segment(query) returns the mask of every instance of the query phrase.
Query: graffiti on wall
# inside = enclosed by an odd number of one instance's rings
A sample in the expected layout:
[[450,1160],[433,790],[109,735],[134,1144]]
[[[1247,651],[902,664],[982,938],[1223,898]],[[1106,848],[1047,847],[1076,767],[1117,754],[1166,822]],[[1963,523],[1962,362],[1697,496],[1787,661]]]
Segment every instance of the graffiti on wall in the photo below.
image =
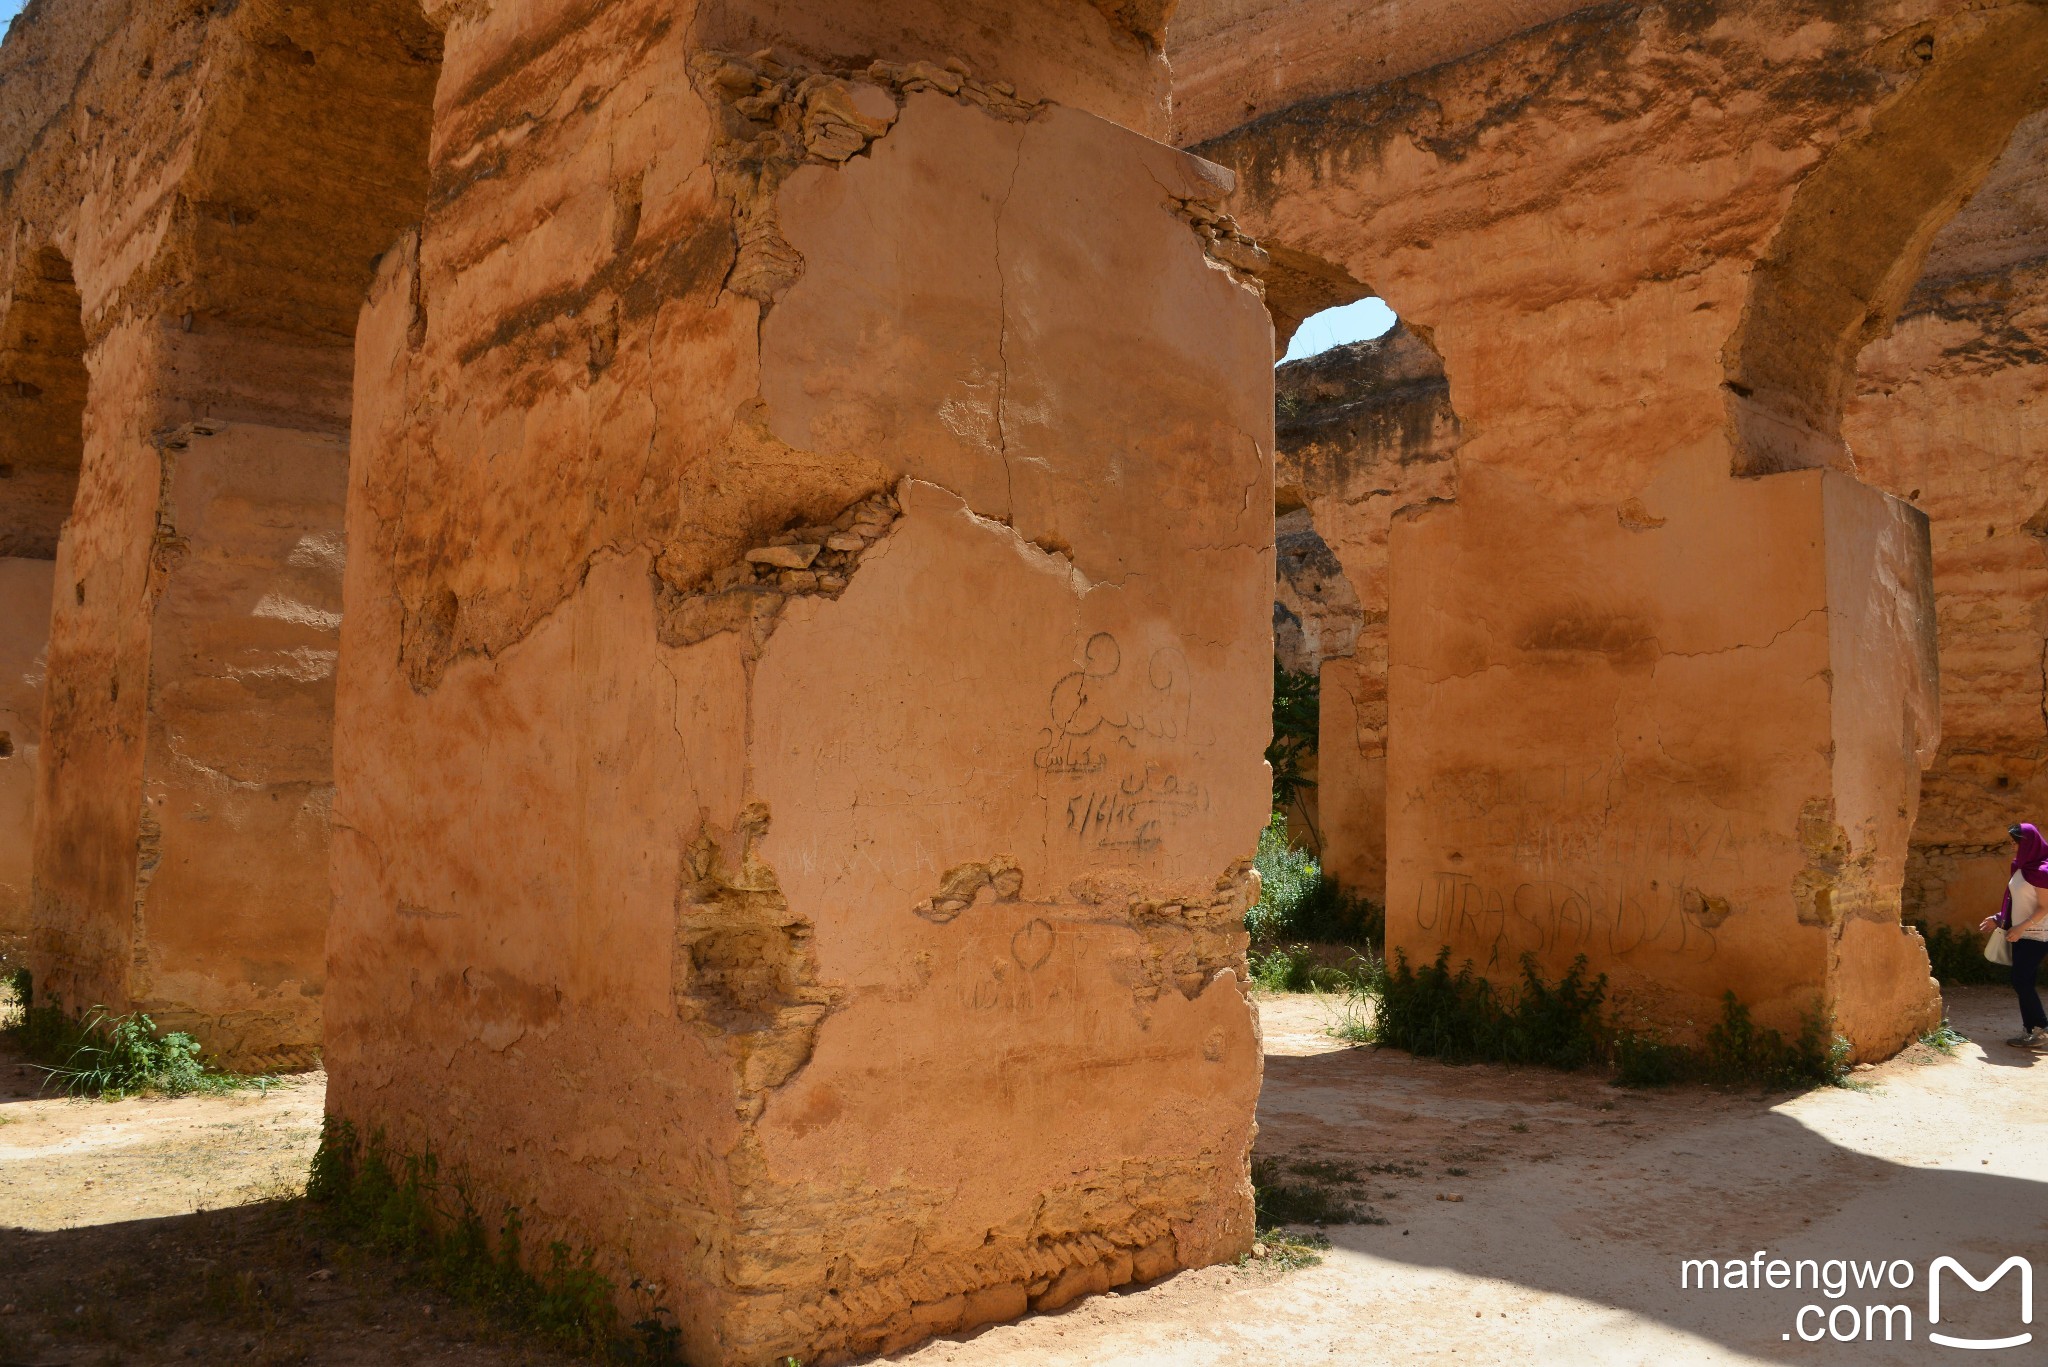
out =
[[[1526,951],[1552,959],[1584,953],[1603,960],[1646,950],[1703,961],[1716,955],[1718,929],[1732,911],[1725,892],[1743,883],[1738,839],[1732,818],[1716,812],[1632,817],[1627,777],[1619,763],[1524,772],[1483,769],[1444,774],[1410,797],[1427,813],[1437,833],[1430,843],[1463,860],[1459,844],[1486,851],[1492,869],[1482,874],[1440,864],[1420,878],[1412,910],[1413,924],[1426,935],[1467,949],[1484,947],[1486,968],[1509,967]],[[1498,872],[1503,856],[1515,872],[1504,879]]]

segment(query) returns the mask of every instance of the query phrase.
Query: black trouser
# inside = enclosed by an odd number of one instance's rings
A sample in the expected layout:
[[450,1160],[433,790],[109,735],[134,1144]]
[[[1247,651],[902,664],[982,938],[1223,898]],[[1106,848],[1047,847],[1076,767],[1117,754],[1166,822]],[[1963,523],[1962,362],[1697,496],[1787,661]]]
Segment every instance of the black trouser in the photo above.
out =
[[2048,1018],[2037,985],[2037,975],[2048,953],[2048,940],[2021,939],[2010,943],[2011,959],[2011,981],[2018,996],[2024,1031],[2048,1027]]

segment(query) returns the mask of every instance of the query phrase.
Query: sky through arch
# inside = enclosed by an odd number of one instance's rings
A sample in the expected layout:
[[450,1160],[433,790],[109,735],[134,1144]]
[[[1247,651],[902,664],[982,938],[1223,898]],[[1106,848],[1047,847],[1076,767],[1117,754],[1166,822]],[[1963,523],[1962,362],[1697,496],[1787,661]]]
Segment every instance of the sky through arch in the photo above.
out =
[[1320,312],[1303,321],[1294,334],[1281,363],[1305,359],[1342,345],[1379,337],[1393,327],[1398,318],[1384,300],[1374,296]]

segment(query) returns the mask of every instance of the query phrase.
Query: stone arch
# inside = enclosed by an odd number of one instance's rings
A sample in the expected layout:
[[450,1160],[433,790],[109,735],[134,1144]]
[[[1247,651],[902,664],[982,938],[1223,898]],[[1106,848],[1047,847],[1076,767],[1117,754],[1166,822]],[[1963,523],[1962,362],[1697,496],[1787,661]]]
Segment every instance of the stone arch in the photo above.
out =
[[[1276,372],[1276,654],[1286,667],[1313,669],[1321,686],[1314,796],[1291,821],[1313,840],[1326,875],[1358,895],[1383,903],[1386,890],[1386,782],[1388,637],[1391,527],[1403,510],[1454,496],[1462,427],[1451,401],[1450,380],[1425,327],[1401,319],[1384,335],[1278,365]],[[1262,243],[1273,264],[1260,272],[1279,356],[1302,323],[1317,314],[1379,293],[1343,266],[1283,243]],[[1302,641],[1292,660],[1279,635],[1292,617]],[[1309,633],[1304,615],[1320,616],[1319,630]]]
[[[73,227],[89,372],[76,501],[57,556],[44,718],[34,819],[31,965],[55,1002],[147,1010],[161,1027],[190,1030],[216,1056],[242,1067],[284,1068],[309,1063],[321,1040],[335,657],[338,649],[354,330],[378,257],[427,212],[429,140],[442,37],[415,0],[318,7],[257,0],[219,13],[124,29],[123,43],[153,45],[136,63],[84,72],[78,101],[138,111],[125,137],[160,144],[166,178],[137,188],[138,217]],[[23,214],[78,212],[73,159],[28,153],[5,185]],[[58,43],[51,25],[35,25],[18,42]]]
[[2048,102],[2048,6],[2021,2],[1919,27],[1894,37],[1889,46],[1899,62],[1930,69],[1801,182],[1785,218],[1752,275],[1746,306],[1724,353],[1736,474],[1842,465],[1841,416],[1855,381],[1857,357],[1868,343],[1886,332],[1921,272],[1931,242],[1984,180],[2022,120]]
[[1403,510],[1454,495],[1461,427],[1441,360],[1421,332],[1399,321],[1386,334],[1282,365],[1276,375],[1276,483],[1281,520],[1301,522],[1341,569],[1354,620],[1349,639],[1327,640],[1317,662],[1321,689],[1316,799],[1324,872],[1355,893],[1384,902],[1386,871],[1386,754],[1390,720],[1387,698],[1392,527]]

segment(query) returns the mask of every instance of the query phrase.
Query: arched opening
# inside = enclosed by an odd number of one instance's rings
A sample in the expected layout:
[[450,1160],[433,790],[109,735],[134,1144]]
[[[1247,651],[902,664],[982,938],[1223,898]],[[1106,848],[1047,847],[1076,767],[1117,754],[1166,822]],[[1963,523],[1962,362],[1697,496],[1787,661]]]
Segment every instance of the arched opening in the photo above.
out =
[[73,505],[83,447],[83,417],[87,384],[79,300],[69,261],[51,245],[21,251],[0,316],[0,963],[24,952],[30,921],[35,773],[40,750],[43,673],[48,642],[55,558],[60,530]]
[[25,252],[18,263],[0,327],[0,556],[47,560],[55,557],[58,535],[76,491],[83,448],[82,424],[87,383],[79,296],[68,260],[56,248],[47,245]]
[[1324,310],[1304,320],[1288,342],[1280,363],[1307,360],[1337,347],[1379,339],[1397,324],[1399,318],[1385,301],[1377,296],[1367,296],[1353,302]]
[[[1460,430],[1442,360],[1422,332],[1401,323],[1388,303],[1342,271],[1304,253],[1267,247],[1277,261],[1290,262],[1279,307],[1267,293],[1284,352],[1275,372],[1276,465],[1275,710],[1275,804],[1294,849],[1314,857],[1331,906],[1360,908],[1353,920],[1376,926],[1386,895],[1386,782],[1388,637],[1391,527],[1400,510],[1453,495]],[[1312,705],[1315,718],[1313,748],[1289,742],[1287,732]],[[1341,914],[1301,926],[1305,935],[1321,939],[1348,922]],[[1312,299],[1323,303],[1297,319],[1287,311]]]
[[1724,354],[1729,407],[1736,441],[1735,472],[1744,475],[1842,465],[1841,419],[1863,347],[1888,331],[1921,274],[1931,243],[1988,175],[2021,121],[2048,102],[2048,9],[2017,5],[1942,25],[1928,24],[1894,42],[1907,61],[1932,64],[1911,89],[1876,114],[1867,130],[1834,151],[1801,185],[1764,259],[1756,268],[1742,319]]

